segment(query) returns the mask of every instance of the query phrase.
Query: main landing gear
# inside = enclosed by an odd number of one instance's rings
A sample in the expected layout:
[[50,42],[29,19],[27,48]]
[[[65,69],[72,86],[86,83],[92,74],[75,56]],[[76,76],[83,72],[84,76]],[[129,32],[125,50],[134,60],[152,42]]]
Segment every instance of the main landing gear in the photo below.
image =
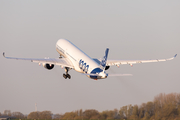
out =
[[66,74],[63,74],[63,76],[66,80],[67,78],[71,79],[71,77],[68,73],[68,72],[70,68],[66,67],[65,66],[65,70]]

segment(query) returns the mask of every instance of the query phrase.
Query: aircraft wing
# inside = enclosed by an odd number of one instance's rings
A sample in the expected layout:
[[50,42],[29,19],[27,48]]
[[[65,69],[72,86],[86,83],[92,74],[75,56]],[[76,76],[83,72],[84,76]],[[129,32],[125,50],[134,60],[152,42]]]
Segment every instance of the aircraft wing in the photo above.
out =
[[29,61],[41,64],[41,63],[44,64],[52,64],[61,66],[65,67],[74,68],[74,67],[70,61],[66,58],[41,58],[43,59],[39,58],[41,59],[37,58],[38,59],[34,58],[22,58],[10,57],[6,57],[4,52],[3,55],[4,57],[8,59],[23,60]]
[[107,61],[106,65],[109,66],[116,65],[117,66],[121,65],[128,64],[132,66],[134,64],[143,63],[158,62],[166,61],[174,59],[177,55],[177,53],[175,56],[170,58],[164,59],[160,59],[146,60],[107,60]]

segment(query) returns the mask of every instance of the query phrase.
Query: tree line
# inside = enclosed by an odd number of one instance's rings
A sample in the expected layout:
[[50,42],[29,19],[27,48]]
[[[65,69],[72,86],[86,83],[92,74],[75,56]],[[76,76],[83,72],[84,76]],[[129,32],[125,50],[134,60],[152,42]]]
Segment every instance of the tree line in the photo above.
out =
[[17,118],[21,119],[25,119],[26,118],[24,114],[20,112],[12,112],[9,110],[5,110],[4,113],[0,113],[0,116],[8,116]]
[[[112,119],[120,119],[125,120],[123,119],[130,120],[172,120],[176,119],[176,120],[180,119],[180,94],[174,93],[166,94],[162,94],[162,93],[154,97],[154,100],[146,103],[142,103],[141,105],[127,105],[120,108],[120,110],[116,109],[112,110],[108,110],[100,112],[94,109],[82,110],[82,109],[64,113],[65,114],[54,114],[53,115],[51,111],[33,112],[32,112],[26,116],[19,112],[14,112],[12,113],[8,110],[3,113],[9,116],[13,116],[20,119],[24,119],[43,120],[53,120],[51,119],[58,120],[62,119],[60,120],[66,119],[70,120],[71,119],[76,120],[74,119],[85,120],[99,119],[98,120],[103,119],[101,120],[107,119],[105,120]],[[2,115],[1,112],[0,115]]]

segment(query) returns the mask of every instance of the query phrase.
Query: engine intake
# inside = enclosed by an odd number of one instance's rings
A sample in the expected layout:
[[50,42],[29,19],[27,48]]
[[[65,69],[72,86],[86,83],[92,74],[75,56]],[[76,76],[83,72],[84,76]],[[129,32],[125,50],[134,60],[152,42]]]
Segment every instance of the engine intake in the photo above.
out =
[[43,67],[49,70],[50,70],[54,68],[54,64],[49,65],[51,64],[43,64]]

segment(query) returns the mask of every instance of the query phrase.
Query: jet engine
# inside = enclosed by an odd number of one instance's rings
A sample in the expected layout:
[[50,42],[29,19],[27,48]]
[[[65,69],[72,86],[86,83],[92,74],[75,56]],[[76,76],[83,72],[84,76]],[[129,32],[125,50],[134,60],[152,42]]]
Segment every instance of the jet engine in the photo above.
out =
[[49,70],[53,69],[54,68],[54,64],[43,64],[43,67]]
[[105,70],[107,70],[111,67],[109,66],[107,66],[106,65]]

